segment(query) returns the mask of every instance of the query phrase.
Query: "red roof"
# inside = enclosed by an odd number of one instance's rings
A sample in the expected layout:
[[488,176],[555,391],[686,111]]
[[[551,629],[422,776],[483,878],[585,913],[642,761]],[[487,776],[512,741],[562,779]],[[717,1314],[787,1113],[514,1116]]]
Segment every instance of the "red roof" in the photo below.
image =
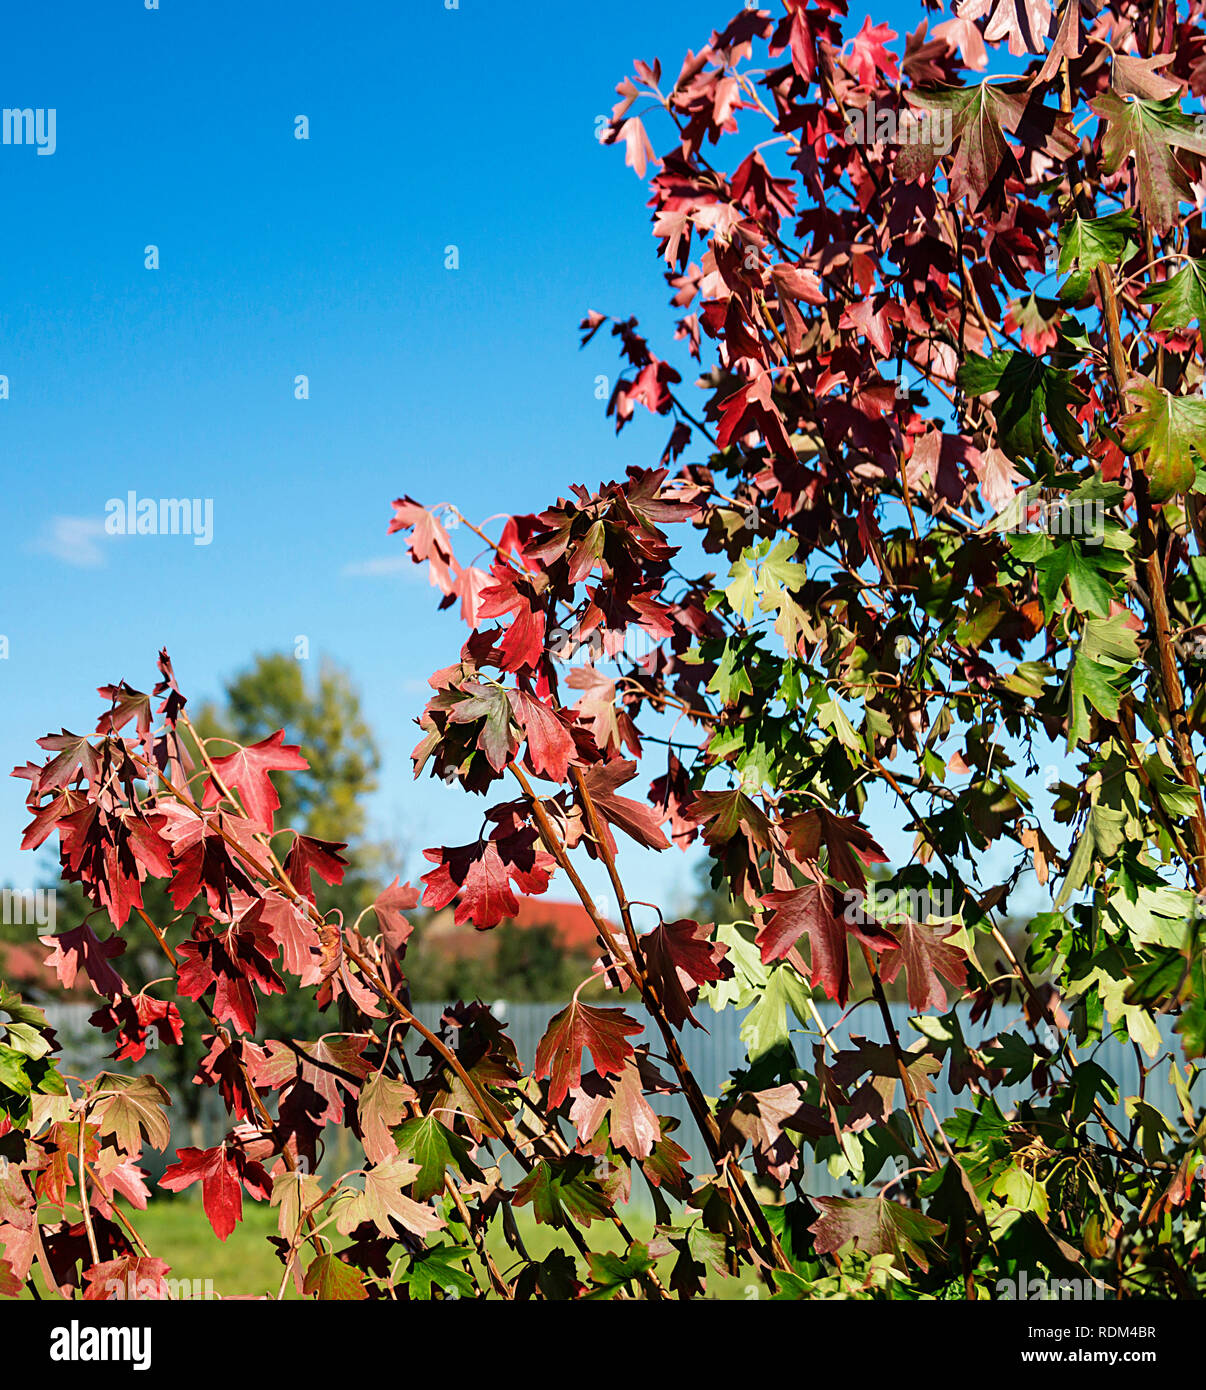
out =
[[19,991],[34,986],[49,994],[64,995],[71,993],[64,990],[55,971],[46,964],[46,948],[39,946],[33,946],[23,943],[0,942],[0,977]]
[[[506,919],[522,930],[547,926],[551,928],[558,946],[567,954],[590,954],[596,949],[597,933],[593,921],[580,903],[551,900],[543,897],[517,897],[518,909],[513,917]],[[492,953],[496,944],[489,931],[479,931],[469,924],[454,926],[452,909],[447,908],[436,914],[429,929],[429,943],[446,953],[482,959]]]
[[588,953],[595,947],[597,930],[592,920],[581,903],[556,901],[541,897],[519,897],[518,910],[512,919],[517,927],[524,929],[546,926],[552,927],[559,945],[567,952]]

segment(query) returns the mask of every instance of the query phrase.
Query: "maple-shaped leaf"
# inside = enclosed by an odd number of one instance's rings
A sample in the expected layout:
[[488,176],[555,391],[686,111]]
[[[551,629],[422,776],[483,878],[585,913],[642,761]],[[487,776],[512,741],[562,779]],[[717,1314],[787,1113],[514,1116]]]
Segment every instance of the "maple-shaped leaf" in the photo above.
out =
[[150,1076],[130,1077],[101,1072],[92,1098],[91,1117],[97,1124],[102,1135],[112,1135],[119,1148],[135,1159],[142,1151],[144,1137],[155,1148],[163,1152],[170,1141],[170,1124],[164,1112],[165,1107],[171,1105],[171,1098],[162,1085]]
[[475,744],[485,755],[492,768],[498,773],[504,770],[519,745],[513,728],[512,705],[507,692],[500,686],[467,681],[454,693],[455,701],[448,713],[449,722],[456,724],[481,724]]
[[600,1301],[614,1298],[623,1290],[632,1291],[634,1282],[653,1269],[654,1265],[648,1246],[640,1242],[633,1242],[626,1253],[592,1253],[587,1256],[593,1290],[586,1296],[588,1301]]
[[1159,304],[1159,308],[1151,320],[1151,329],[1159,331],[1172,331],[1189,328],[1195,321],[1200,325],[1206,323],[1206,259],[1191,258],[1181,270],[1161,282],[1151,284],[1140,295],[1141,302]]
[[242,1218],[242,1190],[244,1186],[253,1197],[264,1201],[271,1196],[272,1180],[259,1163],[249,1159],[236,1147],[224,1143],[210,1150],[184,1148],[177,1151],[177,1163],[169,1167],[158,1181],[160,1186],[179,1193],[197,1181],[202,1181],[202,1207],[220,1241],[225,1241]]
[[205,787],[202,805],[204,809],[216,805],[223,797],[215,776],[229,790],[238,791],[249,820],[259,829],[272,834],[274,814],[281,804],[269,774],[274,771],[308,771],[310,764],[301,756],[299,747],[284,744],[285,731],[279,730],[267,738],[249,747],[239,749],[233,754],[213,759],[213,772]]
[[562,1159],[541,1159],[515,1189],[511,1204],[517,1208],[531,1203],[536,1223],[563,1226],[568,1219],[581,1225],[608,1218],[611,1209],[609,1202],[596,1180],[592,1178],[593,1160],[572,1154]]
[[821,1217],[809,1228],[815,1238],[815,1249],[818,1254],[834,1254],[849,1243],[866,1256],[890,1254],[899,1262],[907,1255],[925,1272],[929,1267],[925,1247],[938,1241],[946,1229],[941,1223],[899,1203],[883,1198],[853,1198],[811,1197],[812,1204],[821,1209]]
[[899,951],[887,954],[881,966],[881,977],[888,982],[893,981],[903,965],[907,975],[907,994],[910,1007],[919,1013],[932,1008],[944,1010],[948,1004],[942,980],[960,986],[966,985],[967,955],[962,948],[950,945],[948,939],[962,929],[955,925],[944,930],[926,926],[907,920],[898,927]]
[[1076,458],[1086,452],[1079,426],[1070,409],[1085,404],[1086,398],[1067,373],[1021,350],[998,350],[989,359],[970,352],[958,375],[959,384],[972,396],[996,395],[991,407],[996,424],[999,446],[1013,460],[1028,459],[1040,464],[1052,458],[1052,453],[1042,426],[1045,420],[1065,449]]
[[416,908],[419,903],[419,890],[408,883],[402,886],[396,876],[394,882],[377,896],[372,905],[382,935],[393,950],[401,951],[413,931],[413,923],[403,914]]
[[1123,95],[1111,90],[1089,101],[1090,108],[1107,123],[1102,142],[1103,166],[1108,174],[1117,172],[1128,155],[1133,155],[1139,202],[1148,223],[1158,232],[1166,232],[1177,219],[1180,202],[1194,203],[1190,173],[1174,152],[1178,150],[1206,156],[1206,135],[1194,117],[1183,112],[1176,94],[1157,100]]
[[117,934],[101,942],[86,921],[77,927],[53,936],[38,939],[52,950],[45,963],[54,968],[65,989],[74,989],[79,973],[83,970],[97,994],[109,998],[116,998],[126,993],[125,983],[108,962],[125,951],[127,942]]
[[409,529],[413,532],[406,542],[415,564],[428,563],[431,583],[446,595],[454,593],[456,586],[451,567],[455,564],[452,543],[444,526],[434,513],[424,508],[408,496],[394,500],[394,514],[388,528],[388,535]]
[[151,729],[151,704],[149,696],[130,687],[126,682],[99,687],[97,693],[111,704],[111,709],[101,715],[95,733],[118,733],[131,719],[135,720],[138,737],[145,740]]
[[210,987],[214,987],[213,1011],[219,1021],[232,1020],[240,1031],[249,1034],[254,1032],[258,1008],[253,985],[264,994],[285,993],[285,985],[270,963],[279,953],[279,948],[263,918],[264,903],[261,899],[242,917],[215,935],[208,919],[197,919],[192,937],[177,947],[179,992],[192,1000],[200,1000]]
[[817,864],[821,844],[827,849],[827,876],[860,891],[866,883],[865,865],[888,863],[887,856],[869,832],[854,818],[837,816],[823,807],[815,807],[785,820],[782,825],[788,834],[789,849],[798,862]]
[[39,747],[58,754],[39,772],[33,790],[43,793],[65,787],[81,772],[89,783],[94,783],[99,775],[100,763],[96,750],[85,736],[79,736],[63,729],[59,735],[48,735],[36,741]]
[[873,27],[869,16],[864,19],[862,29],[850,39],[852,68],[860,85],[866,87],[879,87],[882,82],[895,83],[899,77],[895,56],[884,45],[899,37],[887,24],[879,24]]
[[396,1233],[393,1225],[395,1221],[415,1235],[425,1237],[444,1227],[445,1221],[432,1207],[414,1200],[403,1193],[402,1188],[410,1185],[420,1172],[419,1166],[398,1155],[393,1156],[365,1172],[365,1187],[362,1193],[347,1195],[337,1204],[337,1230],[346,1235],[365,1222],[372,1222],[386,1237],[394,1237]]
[[1010,54],[1017,56],[1029,53],[1039,54],[1044,52],[1052,21],[1052,8],[1050,0],[960,0],[955,12],[964,20],[973,21],[990,16],[983,35],[986,42],[995,43],[1007,40]]
[[398,1280],[407,1286],[411,1300],[431,1300],[435,1288],[443,1290],[447,1297],[454,1299],[474,1297],[477,1292],[473,1277],[463,1265],[473,1254],[472,1247],[455,1245],[437,1245],[412,1255],[407,1268],[398,1274]]
[[303,1281],[302,1292],[306,1297],[314,1297],[321,1301],[363,1301],[370,1297],[359,1271],[333,1253],[326,1253],[318,1256],[308,1267]]
[[1202,459],[1206,450],[1206,401],[1199,397],[1175,396],[1144,377],[1131,379],[1128,390],[1133,401],[1138,400],[1136,408],[1120,421],[1119,427],[1127,450],[1138,457],[1140,466],[1147,477],[1151,501],[1159,503],[1190,490],[1196,475],[1196,459]]
[[850,973],[847,937],[850,933],[875,952],[894,951],[898,942],[872,922],[848,921],[839,912],[841,904],[834,889],[828,884],[811,881],[801,887],[773,892],[764,897],[763,904],[774,911],[758,933],[756,940],[765,964],[785,958],[803,935],[810,941],[810,983],[844,1006],[849,997]]
[[1062,301],[1075,303],[1086,295],[1092,274],[1099,266],[1121,264],[1134,254],[1138,246],[1138,229],[1133,209],[1124,209],[1107,217],[1088,219],[1074,213],[1070,220],[1060,227],[1058,238],[1059,244],[1058,271],[1070,277],[1059,290]]
[[412,1189],[416,1200],[425,1201],[445,1191],[445,1171],[452,1169],[475,1181],[483,1180],[481,1171],[472,1160],[468,1143],[433,1115],[417,1116],[401,1125],[396,1132],[397,1151],[416,1166]]
[[348,862],[341,853],[347,848],[346,843],[325,841],[297,833],[285,863],[286,874],[296,889],[312,903],[316,901],[313,887],[312,874],[316,875],[330,886],[341,885]]
[[728,947],[713,939],[713,926],[688,919],[662,923],[639,940],[646,973],[654,982],[666,1016],[674,1027],[679,1028],[689,1018],[699,1027],[692,1013],[701,985],[733,977],[733,966],[726,958]]
[[[608,833],[608,824],[616,826],[639,843],[656,850],[669,849],[670,843],[660,829],[658,815],[649,805],[617,794],[616,789],[634,778],[637,771],[637,763],[618,759],[590,767],[583,775],[583,781],[594,805],[605,823],[603,830]],[[615,845],[613,837],[611,847],[614,853]]]
[[[618,1077],[603,1077],[594,1071],[583,1077],[581,1087],[574,1089],[570,1117],[583,1144],[598,1145],[601,1136],[604,1148],[607,1143],[639,1160],[649,1158],[660,1137],[659,1119],[645,1097],[644,1083],[639,1060],[630,1059]],[[601,1152],[596,1146],[590,1152]]]
[[160,1258],[130,1254],[119,1258],[94,1265],[84,1271],[84,1278],[87,1284],[83,1297],[85,1301],[108,1301],[142,1299],[165,1302],[170,1296],[166,1276],[172,1267]]
[[570,1090],[580,1085],[583,1049],[588,1049],[599,1075],[618,1074],[634,1051],[626,1036],[642,1033],[644,1027],[621,1008],[601,1008],[584,1004],[574,999],[567,1008],[553,1017],[537,1048],[534,1074],[536,1078],[550,1077],[550,1106],[559,1106]]
[[436,861],[440,866],[421,877],[426,886],[424,905],[438,910],[457,898],[454,919],[458,926],[469,920],[480,929],[487,929],[518,913],[518,902],[511,888],[507,866],[500,855],[496,841],[489,839],[477,844],[443,852],[447,857],[440,861],[441,851],[425,851],[425,856]]
[[755,1163],[760,1173],[783,1187],[799,1163],[800,1139],[791,1137],[786,1131],[818,1138],[831,1133],[828,1118],[817,1106],[806,1102],[802,1083],[795,1081],[756,1092],[743,1092],[723,1110],[720,1120],[723,1142],[739,1151],[743,1140],[751,1144]]
[[508,695],[515,718],[528,737],[528,758],[535,772],[559,784],[565,779],[569,764],[574,759],[575,751],[573,740],[566,726],[553,709],[528,693],[513,689]]
[[950,194],[957,200],[967,196],[976,207],[1000,175],[1021,172],[1004,134],[1010,133],[1029,148],[1039,148],[1053,157],[1069,158],[1077,147],[1069,116],[1042,105],[1041,94],[1018,83],[994,83],[988,80],[965,88],[938,88],[923,92],[905,91],[911,111],[902,113],[894,171],[909,182],[924,176],[932,176],[940,160],[956,147],[949,175]]
[[379,1164],[396,1154],[399,1148],[392,1132],[404,1119],[411,1104],[417,1100],[417,1092],[403,1080],[388,1077],[381,1073],[373,1073],[365,1082],[357,1102],[357,1116],[366,1153],[372,1163]]
[[764,812],[739,788],[721,792],[701,792],[689,808],[689,813],[705,826],[703,839],[710,845],[724,845],[741,833],[752,847],[770,849],[770,823]]

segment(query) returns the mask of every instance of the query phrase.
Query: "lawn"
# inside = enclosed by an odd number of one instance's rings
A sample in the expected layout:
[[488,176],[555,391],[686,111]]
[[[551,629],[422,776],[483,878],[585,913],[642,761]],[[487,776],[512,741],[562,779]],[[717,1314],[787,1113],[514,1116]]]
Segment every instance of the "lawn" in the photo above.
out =
[[[226,1242],[217,1241],[197,1198],[186,1196],[168,1199],[157,1197],[144,1212],[128,1212],[150,1252],[171,1265],[170,1279],[187,1283],[193,1297],[277,1297],[283,1269],[267,1237],[278,1235],[276,1207],[245,1201],[242,1220]],[[566,1240],[563,1235],[535,1222],[529,1209],[516,1212],[516,1223],[528,1253],[538,1260]],[[609,1222],[595,1222],[584,1232],[593,1252],[620,1252],[625,1245],[618,1231]],[[500,1271],[513,1276],[516,1257],[506,1244],[500,1217],[491,1224],[486,1243]],[[745,1298],[754,1278],[718,1280],[714,1274],[710,1279],[717,1299]],[[648,1240],[652,1235],[652,1219],[635,1211],[626,1214],[626,1224],[636,1240]],[[670,1260],[658,1265],[663,1284],[668,1281]],[[35,1275],[40,1295],[47,1296],[41,1277]],[[579,1275],[585,1273],[583,1259],[578,1257]],[[297,1297],[291,1282],[286,1297]],[[475,1269],[481,1274],[480,1262],[474,1258]]]

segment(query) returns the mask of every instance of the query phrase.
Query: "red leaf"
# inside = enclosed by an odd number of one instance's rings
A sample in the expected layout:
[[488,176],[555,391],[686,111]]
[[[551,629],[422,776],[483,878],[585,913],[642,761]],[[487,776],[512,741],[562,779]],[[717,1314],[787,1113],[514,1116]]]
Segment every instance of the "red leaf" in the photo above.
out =
[[230,1149],[225,1143],[210,1150],[184,1148],[177,1151],[178,1162],[167,1169],[159,1181],[159,1186],[179,1192],[198,1181],[202,1182],[203,1208],[218,1238],[224,1242],[242,1218],[242,1189],[244,1185],[252,1196],[262,1200],[271,1195],[272,1180],[259,1163],[248,1159],[237,1149]]
[[372,904],[381,932],[389,946],[396,951],[401,951],[413,930],[413,924],[402,914],[417,907],[419,902],[419,891],[409,883],[401,886],[396,876],[394,882],[379,894]]
[[80,969],[84,971],[97,994],[115,999],[127,992],[124,982],[108,961],[122,954],[127,946],[125,940],[115,935],[102,942],[86,922],[78,927],[54,936],[39,938],[42,943],[52,948],[52,953],[47,959],[46,964],[54,967],[65,989],[74,989]]
[[87,1286],[84,1292],[84,1301],[152,1300],[157,1301],[168,1300],[169,1294],[165,1278],[172,1267],[160,1258],[140,1257],[132,1254],[96,1265],[83,1271]]
[[[280,806],[280,801],[269,775],[273,771],[306,771],[310,765],[301,755],[298,746],[284,745],[284,730],[279,730],[267,739],[229,755],[212,760],[214,771],[228,789],[239,791],[249,819],[259,828],[270,834],[273,829],[273,814]],[[203,808],[213,807],[223,795],[212,775],[205,786]]]
[[557,783],[564,780],[575,750],[573,740],[564,724],[553,710],[530,694],[519,690],[512,690],[508,693],[514,716],[527,735],[529,760],[535,772]]
[[295,839],[285,864],[286,873],[296,889],[312,903],[316,901],[311,874],[316,873],[327,885],[336,886],[342,883],[348,861],[342,857],[341,851],[347,848],[346,843],[325,841],[298,834]]
[[[637,763],[625,760],[613,760],[612,762],[594,765],[583,774],[583,781],[594,804],[604,821],[617,826],[637,842],[657,850],[668,848],[670,843],[660,829],[658,815],[649,805],[616,794],[616,788],[627,783],[636,775]],[[615,849],[614,838],[610,848]]]
[[945,931],[907,921],[899,929],[899,952],[889,955],[881,968],[882,978],[888,982],[894,980],[902,965],[906,969],[908,1002],[911,1008],[920,1012],[932,1008],[946,1010],[947,998],[941,979],[962,987],[966,984],[967,954],[960,948],[946,944],[949,937],[959,932],[959,926],[953,926]]
[[698,997],[699,987],[706,982],[732,978],[733,966],[726,958],[727,947],[711,939],[712,926],[685,919],[659,925],[655,930],[639,940],[647,972],[656,983],[667,1017],[678,1028],[688,1018],[695,1022],[691,1010]]
[[577,1088],[581,1082],[582,1050],[588,1048],[599,1075],[618,1075],[634,1051],[626,1035],[640,1034],[644,1027],[621,1008],[600,1008],[583,1004],[576,1000],[552,1019],[537,1049],[534,1074],[537,1079],[550,1077],[550,1104],[555,1107],[561,1104],[571,1088]]
[[795,889],[769,893],[762,901],[774,910],[773,916],[762,927],[756,939],[765,963],[784,958],[803,935],[808,935],[810,943],[810,984],[823,988],[827,996],[845,1005],[849,996],[850,980],[847,934],[851,933],[874,951],[894,950],[897,943],[891,936],[869,924],[848,923],[837,915],[838,900],[834,888],[814,881]]

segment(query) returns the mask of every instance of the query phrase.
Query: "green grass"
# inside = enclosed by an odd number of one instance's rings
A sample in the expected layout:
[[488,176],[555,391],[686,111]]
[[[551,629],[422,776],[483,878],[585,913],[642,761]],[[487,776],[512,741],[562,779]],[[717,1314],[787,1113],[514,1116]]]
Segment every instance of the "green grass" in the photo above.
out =
[[[171,1265],[169,1280],[188,1281],[200,1296],[209,1280],[216,1297],[276,1297],[284,1270],[267,1238],[278,1234],[276,1208],[244,1200],[243,1219],[225,1242],[220,1242],[212,1231],[198,1198],[184,1196],[171,1199],[156,1197],[142,1213],[121,1205],[152,1254]],[[571,1249],[566,1234],[536,1223],[529,1208],[515,1211],[516,1223],[529,1256],[540,1260],[556,1247]],[[501,1217],[494,1218],[487,1235],[487,1248],[505,1277],[514,1278],[518,1271],[517,1258],[505,1242]],[[624,1241],[611,1222],[596,1222],[582,1232],[591,1252],[623,1251]],[[723,1299],[742,1299],[755,1276],[719,1280],[713,1273],[708,1280],[711,1296]],[[654,1232],[651,1218],[632,1211],[624,1216],[633,1238],[647,1242]],[[659,1276],[667,1285],[672,1260],[659,1263]],[[478,1258],[471,1261],[483,1287],[488,1284]],[[48,1295],[35,1265],[35,1280],[42,1298]],[[579,1278],[586,1276],[585,1261],[577,1256]],[[291,1280],[285,1296],[297,1297]]]

